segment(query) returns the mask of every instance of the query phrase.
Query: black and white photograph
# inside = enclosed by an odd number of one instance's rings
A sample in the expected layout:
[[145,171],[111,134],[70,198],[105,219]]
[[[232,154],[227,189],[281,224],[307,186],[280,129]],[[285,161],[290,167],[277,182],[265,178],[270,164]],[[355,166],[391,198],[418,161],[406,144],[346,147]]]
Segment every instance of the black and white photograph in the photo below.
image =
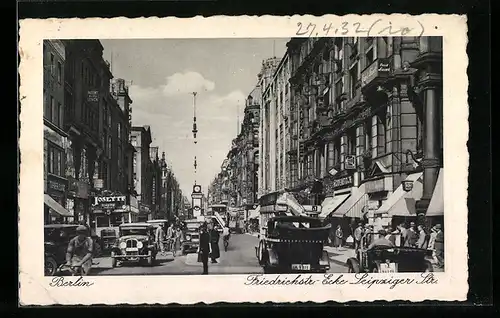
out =
[[424,14],[416,16],[402,15],[255,17],[138,18],[27,20],[20,23],[20,73],[19,296],[24,305],[117,305],[227,303],[389,301],[466,300],[468,288],[467,238],[468,136],[467,20],[465,16]]
[[382,37],[348,37],[201,39],[51,39],[43,41],[43,65],[44,271],[46,276],[184,275],[323,273],[374,273],[441,272],[445,270],[444,246],[443,149],[443,39],[439,36],[386,36]]

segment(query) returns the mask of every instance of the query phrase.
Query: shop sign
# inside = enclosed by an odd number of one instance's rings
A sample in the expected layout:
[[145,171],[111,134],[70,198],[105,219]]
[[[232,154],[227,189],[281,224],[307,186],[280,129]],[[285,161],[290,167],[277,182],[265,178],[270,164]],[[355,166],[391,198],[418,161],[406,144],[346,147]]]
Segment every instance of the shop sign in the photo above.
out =
[[354,155],[346,155],[345,157],[345,161],[344,165],[346,170],[355,170],[356,168],[356,156]]
[[89,102],[94,103],[99,101],[99,91],[97,90],[89,90],[87,93],[87,102]]
[[345,187],[352,186],[354,182],[353,181],[353,176],[351,175],[343,177],[333,180],[332,184],[334,189],[341,188]]
[[77,180],[73,178],[70,179],[69,180],[69,191],[71,195],[77,198],[81,198],[85,199],[88,198],[89,192],[89,184],[81,180]]
[[67,189],[67,180],[63,179],[61,179],[52,175],[48,175],[47,184],[47,189],[55,191],[64,193]]
[[91,204],[94,206],[99,206],[104,209],[113,209],[118,205],[125,205],[126,203],[126,196],[98,196],[94,197],[94,202]]
[[385,191],[385,178],[380,179],[371,181],[370,181],[365,184],[366,190],[367,193],[371,193]]
[[388,59],[380,58],[375,61],[366,69],[361,73],[361,87],[364,87],[378,77],[387,77],[390,72],[390,60]]

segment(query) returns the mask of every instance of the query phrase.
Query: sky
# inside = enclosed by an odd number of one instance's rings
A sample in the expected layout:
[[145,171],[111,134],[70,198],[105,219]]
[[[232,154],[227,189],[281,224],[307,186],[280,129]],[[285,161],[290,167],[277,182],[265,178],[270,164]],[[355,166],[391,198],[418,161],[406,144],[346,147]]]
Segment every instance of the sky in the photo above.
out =
[[[114,78],[124,78],[129,85],[129,94],[132,100],[132,125],[137,126],[150,125],[152,134],[152,146],[159,146],[159,156],[164,150],[167,161],[172,168],[184,194],[189,198],[195,181],[202,186],[204,193],[218,171],[231,145],[232,139],[236,137],[238,124],[243,118],[245,100],[257,83],[257,76],[260,71],[263,60],[275,56],[281,58],[286,50],[286,42],[290,39],[266,39],[185,39],[101,40],[104,50],[104,58],[110,62]],[[198,131],[197,139],[198,143],[194,145],[192,132],[193,114],[193,91],[197,92],[196,102]],[[193,163],[197,155],[198,170],[195,177]]]

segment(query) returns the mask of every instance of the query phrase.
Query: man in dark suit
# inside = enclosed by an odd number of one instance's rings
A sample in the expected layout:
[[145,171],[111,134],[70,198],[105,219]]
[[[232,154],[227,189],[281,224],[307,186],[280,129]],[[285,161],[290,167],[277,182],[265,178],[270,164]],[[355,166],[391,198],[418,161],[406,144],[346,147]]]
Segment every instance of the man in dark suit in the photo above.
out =
[[200,242],[198,250],[198,261],[201,261],[203,264],[203,274],[206,275],[208,274],[208,262],[209,256],[211,252],[210,241],[210,236],[208,232],[207,226],[206,222],[201,225],[200,230]]

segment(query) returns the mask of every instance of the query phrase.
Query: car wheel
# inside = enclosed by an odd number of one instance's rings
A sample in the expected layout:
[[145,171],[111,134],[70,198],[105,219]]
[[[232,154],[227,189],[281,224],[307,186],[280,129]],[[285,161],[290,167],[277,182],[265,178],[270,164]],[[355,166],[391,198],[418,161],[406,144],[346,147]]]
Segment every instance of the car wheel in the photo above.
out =
[[424,263],[424,271],[425,273],[432,272],[433,272],[433,268],[434,270],[432,263],[430,261],[426,260]]
[[348,273],[360,273],[360,266],[358,260],[354,258],[350,258],[349,260],[348,258],[347,265],[348,269]]
[[45,272],[45,276],[53,276],[57,270],[57,263],[53,257],[47,257],[45,260],[44,268]]
[[377,266],[374,266],[371,272],[374,273],[378,273],[379,271]]
[[111,253],[111,267],[114,268],[115,268],[117,264],[117,259],[113,256],[115,256],[115,252],[113,250]]

